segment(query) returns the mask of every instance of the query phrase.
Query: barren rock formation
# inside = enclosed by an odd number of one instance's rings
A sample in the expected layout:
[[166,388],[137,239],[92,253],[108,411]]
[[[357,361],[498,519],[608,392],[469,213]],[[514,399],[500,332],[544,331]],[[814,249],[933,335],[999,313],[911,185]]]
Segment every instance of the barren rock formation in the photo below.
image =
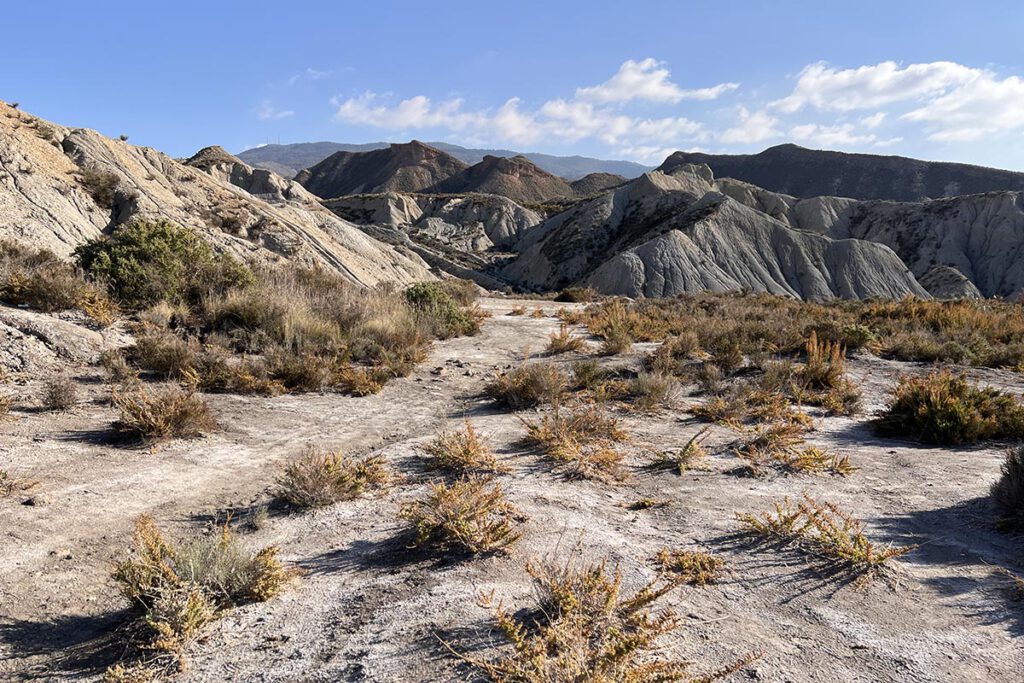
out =
[[405,144],[392,144],[388,148],[363,152],[339,151],[310,168],[299,173],[295,179],[313,194],[326,199],[361,193],[402,192],[416,192],[425,190],[466,169],[466,164],[439,150],[415,140]]
[[519,203],[539,203],[550,200],[572,198],[575,194],[572,187],[564,180],[542,170],[523,156],[509,158],[492,156],[485,156],[482,161],[445,180],[434,185],[427,191],[445,193],[466,193],[470,192],[500,195]]
[[[792,229],[767,213],[752,208],[716,190],[714,179],[707,166],[684,166],[669,174],[653,172],[547,221],[525,237],[520,257],[502,271],[505,276],[528,287],[556,288],[579,282],[592,286],[603,292],[636,296],[665,296],[706,290],[719,291],[751,289],[810,299],[855,298],[875,296],[894,297],[906,295],[929,296],[896,255],[888,248],[858,240],[840,240]],[[781,210],[772,199],[764,208]]]
[[295,181],[286,179],[275,173],[265,169],[255,169],[218,146],[211,146],[203,149],[187,160],[186,164],[204,171],[214,177],[243,189],[249,193],[271,201],[295,201],[314,205],[318,199]]
[[607,173],[592,173],[574,181],[570,184],[574,194],[579,197],[587,197],[624,184],[628,180],[624,177],[619,175]]
[[[78,245],[138,215],[166,219],[196,230],[217,249],[255,262],[270,262],[285,258],[331,268],[355,282],[370,285],[385,281],[409,282],[433,277],[419,257],[380,243],[318,205],[289,201],[263,201],[224,178],[225,164],[207,163],[212,175],[176,161],[155,150],[113,140],[87,129],[66,129],[0,103],[0,233],[67,256]],[[255,172],[246,182],[254,189],[277,188],[269,199],[293,193],[287,181],[269,176],[264,186]]]
[[1024,191],[1024,173],[954,163],[932,162],[894,156],[855,154],[807,149],[791,144],[784,144],[750,155],[712,155],[701,153],[675,152],[658,169],[666,173],[683,164],[707,164],[718,177],[728,177],[748,182],[769,190],[801,197],[830,196],[901,201],[911,201],[1003,190]]

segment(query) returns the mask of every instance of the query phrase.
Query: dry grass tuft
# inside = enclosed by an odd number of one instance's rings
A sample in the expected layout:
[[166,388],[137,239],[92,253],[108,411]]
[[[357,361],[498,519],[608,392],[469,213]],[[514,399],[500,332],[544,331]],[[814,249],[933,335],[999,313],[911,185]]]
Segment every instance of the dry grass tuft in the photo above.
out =
[[613,447],[628,438],[628,433],[619,426],[617,419],[592,404],[562,411],[559,407],[544,416],[538,424],[522,419],[527,429],[526,444],[539,449],[569,476],[610,482],[623,480],[628,476],[622,466],[623,455]]
[[864,535],[861,522],[832,504],[819,502],[804,493],[803,500],[794,503],[787,497],[781,502],[773,502],[773,510],[755,515],[747,513],[737,514],[737,518],[746,531],[767,540],[792,544],[801,550],[827,560],[857,575],[860,581],[869,580],[885,567],[889,561],[913,550],[916,546],[892,546],[878,547]]
[[392,477],[382,458],[373,456],[357,460],[345,457],[341,452],[323,451],[310,447],[300,457],[284,466],[277,480],[276,497],[295,507],[302,508],[322,507],[344,500],[354,499],[369,489],[383,488],[389,484]]
[[1001,466],[1001,474],[999,479],[991,486],[990,495],[997,508],[1002,515],[1001,526],[1011,526],[1024,525],[1024,446],[1017,446],[1007,452],[1006,457]]
[[411,523],[415,534],[415,546],[427,546],[441,552],[453,551],[474,554],[495,552],[507,548],[521,537],[518,521],[520,513],[505,497],[500,485],[491,483],[490,479],[474,476],[469,476],[449,484],[443,482],[431,484],[431,489],[426,497],[403,507],[401,517]]
[[424,449],[430,457],[429,466],[460,475],[485,472],[493,473],[507,471],[507,468],[499,464],[491,448],[467,419],[464,430],[442,433]]
[[171,438],[193,438],[220,428],[209,407],[203,399],[190,390],[184,390],[176,385],[165,385],[152,390],[139,386],[112,390],[112,402],[121,414],[114,427],[122,433],[148,440],[159,440]]
[[150,516],[142,516],[135,525],[133,553],[116,565],[113,576],[131,607],[140,613],[129,646],[138,652],[138,660],[126,667],[122,663],[108,671],[108,680],[124,680],[130,672],[134,681],[148,669],[158,676],[182,669],[185,648],[200,636],[205,626],[219,616],[223,610],[242,604],[265,601],[277,595],[296,574],[277,559],[277,548],[269,547],[254,553],[246,551],[226,523],[219,534],[194,539],[182,544],[173,543],[161,533]]
[[57,375],[47,380],[43,387],[42,404],[47,410],[58,411],[68,411],[77,404],[79,396],[77,386],[71,378],[65,375]]
[[564,323],[560,325],[558,333],[550,335],[548,345],[546,350],[549,355],[556,355],[569,352],[576,352],[586,348],[585,340],[581,337],[575,336],[571,334],[568,326]]
[[14,477],[6,470],[0,469],[0,498],[18,493],[29,491],[39,485],[38,481]]
[[681,449],[658,451],[649,465],[650,469],[672,471],[682,476],[688,470],[704,469],[707,455],[702,443],[710,429],[704,428],[688,440]]
[[525,363],[518,367],[495,376],[485,387],[485,394],[497,402],[514,410],[533,407],[546,403],[557,403],[568,388],[569,380],[563,371],[551,363]]
[[524,316],[527,310],[524,306],[520,305],[514,305],[511,309],[507,315],[512,316]]
[[724,560],[717,556],[707,552],[692,550],[670,550],[664,547],[657,555],[655,559],[661,570],[671,575],[683,583],[701,586],[716,583],[726,564]]
[[525,620],[499,602],[494,606],[493,596],[484,596],[483,605],[494,608],[497,625],[511,645],[511,651],[501,658],[485,662],[458,655],[479,669],[492,680],[501,683],[535,683],[571,681],[626,681],[635,683],[690,682],[719,680],[745,667],[758,656],[750,656],[710,673],[694,675],[690,661],[663,657],[660,642],[663,637],[678,630],[681,622],[670,610],[654,611],[654,604],[680,583],[660,577],[629,594],[623,588],[621,571],[609,571],[605,562],[582,564],[573,557],[568,562],[530,561],[525,568],[533,581],[537,601],[536,610],[542,617]]

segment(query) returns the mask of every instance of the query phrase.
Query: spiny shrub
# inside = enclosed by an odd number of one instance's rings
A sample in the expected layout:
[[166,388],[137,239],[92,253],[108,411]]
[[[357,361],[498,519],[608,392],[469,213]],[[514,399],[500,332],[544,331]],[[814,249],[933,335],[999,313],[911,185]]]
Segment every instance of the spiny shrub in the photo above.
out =
[[1019,523],[1024,523],[1024,446],[1019,446],[1008,451],[1005,459],[1001,466],[1001,477],[991,486],[991,496],[998,509],[1007,521]]
[[590,390],[594,390],[608,378],[610,374],[608,370],[602,367],[598,361],[591,359],[576,360],[571,365],[572,374],[576,387]]
[[703,586],[709,584],[716,583],[725,565],[725,561],[719,557],[710,553],[696,550],[685,550],[662,548],[655,558],[661,570],[670,574],[686,584]]
[[570,352],[579,351],[585,348],[585,341],[580,337],[571,334],[568,325],[564,324],[560,324],[559,333],[550,335],[548,345],[546,350],[548,354],[555,355]]
[[771,541],[791,543],[800,549],[825,558],[858,575],[861,580],[868,580],[884,568],[889,561],[913,550],[917,546],[879,547],[864,534],[861,522],[831,503],[819,502],[804,493],[803,500],[794,502],[787,497],[781,502],[774,502],[772,510],[756,515],[747,513],[737,514],[737,518],[747,532]]
[[989,387],[984,388],[971,384],[963,374],[955,374],[946,368],[921,377],[902,376],[894,389],[888,404],[875,423],[878,433],[885,436],[906,436],[925,443],[952,445],[968,444],[983,440],[1010,438],[1024,439],[1024,407],[1019,400],[1010,395]]
[[[225,609],[242,604],[265,601],[279,594],[296,573],[277,560],[278,548],[268,547],[254,553],[245,550],[226,524],[218,535],[197,538],[181,544],[170,541],[160,532],[152,518],[147,515],[139,518],[134,529],[134,550],[116,566],[113,576],[131,607],[139,613],[138,627],[142,643],[129,643],[139,650],[141,660],[128,667],[136,672],[149,670],[155,673],[169,673],[182,667],[184,648],[200,635],[204,627]],[[111,675],[126,671],[125,666],[119,666]]]
[[429,328],[433,335],[442,339],[464,335],[475,335],[479,330],[479,321],[469,312],[461,308],[444,287],[437,283],[418,283],[405,290],[405,298]]
[[470,476],[451,483],[433,483],[427,496],[403,507],[401,517],[411,523],[415,536],[414,545],[430,547],[441,552],[453,551],[474,554],[493,552],[507,548],[522,536],[517,521],[520,513],[506,498],[500,486],[486,478]]
[[617,568],[609,572],[605,561],[586,565],[573,558],[563,564],[546,561],[530,561],[525,569],[533,580],[537,603],[532,613],[544,616],[525,620],[499,602],[496,607],[488,596],[483,605],[494,607],[497,626],[511,644],[511,652],[502,658],[486,661],[463,657],[494,681],[501,683],[535,683],[571,681],[624,681],[643,683],[712,681],[724,678],[748,665],[757,656],[750,656],[712,672],[697,676],[692,671],[692,662],[664,657],[660,640],[681,627],[679,619],[669,610],[654,611],[654,603],[679,585],[679,581],[660,577],[631,593],[624,590],[621,572]]
[[354,499],[367,490],[386,487],[391,480],[391,475],[382,458],[376,455],[360,459],[349,458],[336,451],[324,451],[310,447],[299,457],[283,467],[277,479],[276,497],[295,507],[302,508],[322,507],[344,500]]
[[613,447],[628,438],[627,432],[620,427],[617,420],[593,404],[563,411],[559,406],[536,423],[522,420],[527,429],[526,445],[538,448],[570,476],[607,481],[621,481],[627,477],[622,467],[623,455]]
[[247,286],[253,282],[253,275],[247,268],[225,255],[215,255],[209,245],[196,233],[166,220],[138,219],[119,227],[110,235],[87,243],[77,248],[75,254],[79,264],[91,277],[106,284],[112,294],[123,304],[137,309],[161,302],[198,302],[202,297],[223,293],[231,289]]
[[642,372],[630,383],[629,392],[632,399],[632,407],[637,410],[647,412],[653,412],[669,406],[676,397],[678,388],[675,379],[668,375],[653,373]]
[[429,463],[431,467],[458,474],[469,474],[479,472],[500,472],[506,469],[499,464],[493,452],[484,439],[480,437],[473,425],[467,419],[464,430],[442,433],[424,449],[430,458]]
[[557,403],[565,392],[569,384],[567,375],[555,365],[548,363],[525,363],[515,368],[500,374],[487,383],[484,390],[486,395],[498,403],[514,410],[533,407],[546,403]]
[[114,427],[122,433],[148,440],[158,440],[170,438],[192,438],[220,428],[206,402],[192,391],[187,391],[176,385],[165,385],[154,390],[139,386],[112,390],[112,402],[121,414]]

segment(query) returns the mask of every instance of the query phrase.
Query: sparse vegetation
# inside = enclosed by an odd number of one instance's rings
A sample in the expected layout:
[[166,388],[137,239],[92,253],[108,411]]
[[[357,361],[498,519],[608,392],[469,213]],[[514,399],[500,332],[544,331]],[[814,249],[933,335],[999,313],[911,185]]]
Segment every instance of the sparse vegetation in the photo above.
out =
[[606,481],[621,481],[627,476],[622,466],[622,455],[614,445],[626,440],[629,436],[619,425],[617,420],[594,405],[585,405],[570,409],[556,408],[543,416],[538,423],[522,420],[527,429],[526,444],[539,449],[569,476]]
[[459,475],[488,472],[500,472],[506,469],[499,464],[492,450],[486,442],[477,432],[468,419],[463,430],[442,433],[424,449],[430,458],[429,465]]
[[165,385],[154,389],[138,386],[112,390],[112,401],[120,416],[114,427],[121,433],[147,440],[161,440],[171,438],[192,438],[217,430],[219,426],[206,402],[192,391],[183,389],[176,385]]
[[0,468],[0,497],[4,497],[16,493],[28,491],[39,485],[38,481],[23,478],[15,477],[6,470]]
[[487,383],[484,390],[487,396],[502,405],[514,410],[533,407],[547,403],[557,403],[566,391],[569,383],[568,378],[564,372],[551,363],[524,363],[514,369],[501,373]]
[[498,683],[535,683],[561,681],[627,681],[639,683],[712,681],[722,679],[750,664],[757,656],[753,655],[712,672],[695,675],[691,662],[662,656],[661,639],[680,628],[680,620],[670,610],[654,611],[653,604],[679,585],[679,581],[660,577],[631,593],[624,590],[622,573],[617,569],[609,571],[605,562],[584,564],[573,557],[568,562],[532,561],[525,567],[533,582],[538,604],[532,614],[541,614],[541,618],[519,617],[516,611],[487,599],[485,605],[494,607],[497,626],[512,646],[506,656],[487,661],[461,656]]
[[819,502],[804,493],[803,500],[794,502],[787,497],[781,502],[774,502],[772,510],[757,515],[746,513],[738,514],[737,518],[747,532],[769,541],[788,543],[806,552],[823,558],[857,575],[860,581],[869,580],[885,567],[889,561],[913,550],[915,546],[891,546],[879,547],[864,534],[861,522],[831,503]]
[[392,477],[382,458],[371,456],[360,459],[349,458],[337,451],[324,451],[309,446],[301,456],[285,465],[277,479],[276,497],[297,508],[313,508],[327,506],[343,500],[354,499],[368,490],[382,488],[388,485]]
[[702,445],[702,441],[708,433],[707,427],[690,438],[682,448],[678,449],[657,451],[649,465],[650,469],[673,471],[682,476],[686,471],[703,467],[707,456],[706,451]]
[[56,411],[67,411],[74,407],[78,401],[78,389],[74,381],[66,375],[56,375],[47,380],[43,387],[42,404],[46,409]]
[[1024,525],[1024,446],[1018,446],[1009,450],[1001,467],[1000,477],[991,487],[991,497],[1002,517],[1002,526],[1013,526]]
[[979,387],[970,383],[965,375],[944,369],[934,371],[923,377],[901,376],[888,404],[875,423],[879,434],[887,436],[905,436],[926,443],[952,445],[968,444],[983,440],[1024,438],[1024,405],[1015,397],[990,387]]
[[0,240],[0,302],[27,306],[43,312],[54,312],[76,308],[82,310],[99,324],[105,326],[112,323],[118,311],[101,288],[88,281],[80,271],[70,264],[63,261],[50,251],[33,249],[11,241]]
[[569,352],[574,352],[579,351],[585,348],[585,342],[583,338],[572,335],[567,324],[560,324],[559,333],[550,335],[547,349],[547,353],[551,355],[556,355]]
[[174,672],[183,667],[184,649],[224,610],[247,603],[265,601],[279,594],[296,573],[280,563],[276,547],[267,547],[255,553],[246,550],[226,524],[218,535],[197,538],[180,544],[168,540],[160,531],[151,517],[143,516],[135,524],[133,553],[116,566],[113,575],[129,605],[140,614],[129,644],[137,659],[126,667],[122,663],[107,674],[117,680],[131,670],[137,676],[149,671],[155,675]]
[[671,574],[683,583],[701,586],[716,583],[726,563],[722,558],[707,552],[696,550],[685,550],[664,548],[659,551],[655,559],[661,570]]
[[441,482],[432,484],[427,496],[402,508],[401,517],[410,522],[413,528],[416,546],[427,546],[441,552],[453,551],[474,554],[494,552],[505,548],[517,541],[521,535],[518,522],[519,512],[506,498],[500,486],[483,477],[469,476],[448,484]]

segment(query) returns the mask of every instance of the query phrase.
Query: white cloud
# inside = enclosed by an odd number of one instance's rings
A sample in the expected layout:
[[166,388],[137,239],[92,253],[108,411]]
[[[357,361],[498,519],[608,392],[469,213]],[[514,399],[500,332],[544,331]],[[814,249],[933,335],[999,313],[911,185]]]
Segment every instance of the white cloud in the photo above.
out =
[[916,100],[942,94],[954,87],[966,84],[980,76],[982,71],[951,62],[915,63],[902,69],[896,62],[888,61],[873,65],[867,65],[852,69],[835,69],[822,62],[809,65],[800,72],[794,91],[785,98],[773,102],[772,106],[785,113],[793,113],[807,106],[825,110],[846,111],[879,107],[901,101]]
[[[641,146],[632,146],[630,147],[622,147],[615,150],[613,155],[617,157],[648,165],[659,165],[669,156],[679,149],[675,147]],[[701,150],[694,148],[686,151],[699,151]]]
[[879,127],[884,121],[887,115],[885,112],[878,112],[874,114],[860,118],[860,123],[866,127],[872,129]]
[[1001,80],[990,72],[984,72],[980,77],[905,114],[901,118],[908,121],[921,122],[935,126],[928,136],[930,140],[946,142],[974,141],[990,135],[1015,131],[1024,128],[1024,80],[1014,75]]
[[279,110],[275,108],[269,100],[263,100],[257,109],[257,117],[261,120],[278,120],[292,116],[296,113],[291,110]]
[[304,80],[313,81],[321,80],[329,77],[334,74],[334,70],[319,70],[309,67],[304,72],[291,76],[287,82],[289,86],[293,86],[300,81]]
[[662,63],[652,58],[648,58],[640,61],[628,60],[621,65],[617,73],[605,82],[595,86],[579,88],[576,92],[577,99],[606,104],[627,102],[635,99],[675,104],[684,99],[712,100],[739,87],[738,83],[725,83],[710,87],[692,90],[684,89],[670,81],[671,73]]
[[718,141],[724,144],[745,144],[759,142],[780,136],[781,132],[776,127],[778,121],[763,110],[751,113],[746,108],[741,106],[738,110],[740,121],[738,125],[728,129],[718,135]]

